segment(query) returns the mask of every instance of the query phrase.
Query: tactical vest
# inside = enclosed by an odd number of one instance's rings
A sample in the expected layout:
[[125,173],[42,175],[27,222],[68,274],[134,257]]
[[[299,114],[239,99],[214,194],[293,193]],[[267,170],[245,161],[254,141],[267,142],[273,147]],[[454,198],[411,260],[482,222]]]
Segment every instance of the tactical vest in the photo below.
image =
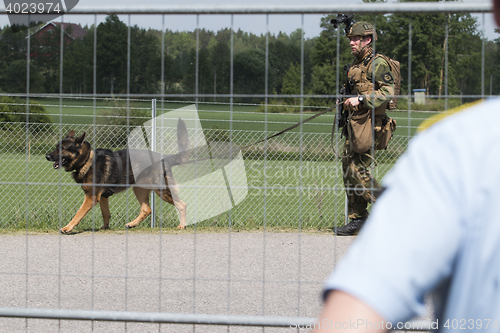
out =
[[[372,81],[367,79],[368,73],[372,73],[373,55],[370,55],[364,58],[363,60],[353,64],[350,68],[348,74],[348,78],[352,88],[351,91],[352,95],[370,95],[373,91],[373,85]],[[376,115],[384,115],[387,108],[387,102],[374,109]],[[369,109],[365,105],[364,107],[357,110]],[[375,57],[379,57],[378,53]]]
[[[352,109],[349,118],[347,129],[347,136],[349,140],[350,149],[358,153],[365,153],[372,147],[372,128],[374,129],[375,135],[375,150],[381,150],[386,149],[388,144],[392,137],[392,133],[396,130],[396,121],[386,115],[386,111],[389,100],[375,109],[375,120],[373,123],[371,109],[364,105],[360,105]],[[371,54],[358,62],[355,62],[349,70],[348,77],[352,95],[362,95],[369,96],[373,91],[373,82],[367,78],[368,73],[372,73],[373,56]],[[384,56],[376,54],[375,57],[382,56],[387,61]]]

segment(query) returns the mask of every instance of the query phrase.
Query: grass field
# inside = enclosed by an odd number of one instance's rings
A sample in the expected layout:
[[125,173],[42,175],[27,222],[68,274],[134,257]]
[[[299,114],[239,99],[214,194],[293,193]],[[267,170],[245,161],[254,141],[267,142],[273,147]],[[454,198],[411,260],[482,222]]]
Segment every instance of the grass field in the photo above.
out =
[[[199,104],[198,111],[203,128],[210,129],[214,128],[253,131],[265,131],[267,122],[267,131],[271,132],[280,131],[314,114],[310,112],[304,112],[301,119],[301,114],[267,114],[256,112],[258,105],[233,105],[232,112],[229,104]],[[94,114],[98,116],[104,111],[117,106],[114,102],[103,100],[97,100],[95,111],[92,100],[68,99],[62,101],[62,108],[58,99],[41,99],[36,101],[45,105],[47,112],[52,115],[53,123],[72,124],[93,124]],[[414,135],[416,127],[425,119],[434,114],[433,112],[412,112],[410,117],[407,111],[394,111],[387,114],[398,122],[398,127],[394,135],[408,135],[408,126],[410,126],[410,135]],[[293,130],[293,132],[316,133],[330,133],[335,113],[328,113]],[[151,101],[134,101],[129,103],[129,115],[134,116],[150,116]],[[186,106],[193,103],[182,103],[164,102],[164,107],[161,111],[161,103],[157,102],[158,114]],[[127,102],[121,101],[118,107],[125,108]]]
[[[311,124],[304,125],[301,133],[299,128],[270,142],[270,150],[265,159],[258,149],[244,155],[248,190],[247,198],[231,210],[220,215],[197,224],[199,228],[217,228],[250,229],[266,227],[275,228],[304,228],[325,229],[344,222],[344,192],[342,186],[342,174],[340,160],[332,158],[332,153],[324,154],[329,148],[329,137],[333,115],[329,114],[315,119]],[[0,227],[8,229],[56,230],[69,222],[83,201],[83,193],[78,185],[74,184],[69,174],[55,170],[43,157],[52,149],[59,136],[58,124],[64,125],[64,133],[69,128],[74,128],[79,132],[92,127],[94,111],[92,100],[64,100],[61,113],[58,99],[43,101],[49,113],[54,114],[55,130],[41,130],[33,134],[28,144],[22,126],[17,130],[0,130],[0,155],[1,161],[0,194],[4,199],[0,204],[3,213],[0,217]],[[263,137],[266,118],[268,132],[280,131],[301,119],[299,114],[267,114],[254,112],[256,106],[235,106],[232,115],[229,111],[229,105],[200,104],[199,115],[204,129],[214,128],[218,131],[232,128],[238,144],[250,142]],[[396,118],[399,126],[387,151],[378,152],[376,158],[379,164],[372,171],[379,181],[407,147],[408,121],[406,112],[391,112],[390,116]],[[139,207],[131,190],[125,193],[111,197],[112,229],[120,230],[139,213]],[[175,228],[178,223],[177,211],[170,205],[161,202],[157,207],[157,219],[165,229]],[[97,229],[102,225],[100,210],[96,209],[77,227],[77,231]],[[412,113],[411,126],[416,127],[430,113]],[[133,102],[130,110],[148,110],[151,102]],[[180,103],[165,103],[165,109],[173,109],[186,106]],[[100,100],[97,107],[110,107],[110,102]],[[149,217],[139,228],[149,228]],[[218,199],[207,195],[206,200],[210,202]],[[109,127],[108,131],[112,137],[113,127]],[[312,114],[303,114],[304,119]]]

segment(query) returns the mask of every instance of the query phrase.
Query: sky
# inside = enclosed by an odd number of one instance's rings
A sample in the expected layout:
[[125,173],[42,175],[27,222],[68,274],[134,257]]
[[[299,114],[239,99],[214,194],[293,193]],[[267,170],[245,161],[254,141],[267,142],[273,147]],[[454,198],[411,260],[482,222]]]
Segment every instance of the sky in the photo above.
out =
[[[283,31],[288,34],[303,26],[306,39],[318,36],[321,31],[320,24],[320,19],[323,15],[309,15],[304,15],[303,23],[301,15],[269,15],[269,30],[273,35]],[[266,33],[266,15],[234,15],[234,28],[260,35]],[[197,25],[195,15],[165,15],[165,28],[174,31],[193,31]],[[199,27],[215,31],[232,26],[230,15],[200,15],[199,22]],[[131,24],[144,28],[162,29],[162,15],[131,15]],[[139,2],[135,0],[80,0],[77,6],[93,7],[91,6],[138,6]],[[90,25],[94,23],[94,15],[66,15],[63,21],[85,25]],[[484,27],[486,37],[490,40],[500,37],[500,35],[494,32],[495,26],[492,14],[485,14]],[[252,0],[251,5],[290,4],[304,4],[304,0]],[[167,0],[148,0],[143,3],[149,6],[160,5],[164,6],[170,4],[179,5],[179,1]],[[240,3],[244,5],[250,4],[247,0],[218,0],[216,5],[232,4],[232,5]],[[210,1],[194,0],[182,0],[183,5],[206,5]],[[345,3],[346,0],[312,0],[311,3],[320,4]],[[6,15],[0,15],[0,25],[10,24]],[[479,19],[480,27],[482,28],[483,14],[473,14]],[[485,0],[461,0],[468,3],[488,2]],[[104,20],[105,15],[97,15],[98,24]],[[123,22],[128,23],[128,16],[119,16]],[[354,1],[362,4],[361,0]]]

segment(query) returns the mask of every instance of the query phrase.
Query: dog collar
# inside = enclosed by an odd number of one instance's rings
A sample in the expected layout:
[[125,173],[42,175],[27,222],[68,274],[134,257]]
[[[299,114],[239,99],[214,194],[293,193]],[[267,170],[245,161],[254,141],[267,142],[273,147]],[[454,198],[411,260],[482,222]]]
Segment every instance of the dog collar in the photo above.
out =
[[79,172],[74,171],[75,174],[78,174],[78,177],[84,177],[88,172],[92,165],[94,156],[94,152],[92,149],[87,160],[83,166],[79,171]]

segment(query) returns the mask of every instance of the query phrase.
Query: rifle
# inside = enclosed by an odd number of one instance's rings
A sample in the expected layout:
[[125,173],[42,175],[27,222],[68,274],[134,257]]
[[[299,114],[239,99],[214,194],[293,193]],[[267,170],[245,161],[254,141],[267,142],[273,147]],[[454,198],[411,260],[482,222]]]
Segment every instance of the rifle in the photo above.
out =
[[[339,99],[337,103],[337,112],[335,116],[335,121],[332,127],[332,132],[331,139],[332,149],[337,158],[340,156],[337,152],[335,148],[334,139],[336,129],[342,129],[341,136],[347,136],[348,112],[347,110],[344,110],[343,103],[345,98],[350,96],[352,92],[352,83],[349,81],[348,74],[351,65],[344,66],[344,70],[346,73],[346,83],[342,85],[339,92],[340,94]],[[354,14],[345,14],[339,13],[336,18],[331,20],[331,24],[336,28],[338,28],[342,22],[346,25],[344,30],[346,35],[348,34],[350,29],[354,22],[353,19]]]
[[[348,111],[344,110],[343,103],[345,96],[347,96],[351,95],[352,85],[349,80],[346,83],[341,86],[339,93],[340,93],[340,97],[339,98],[340,102],[338,105],[336,118],[337,120],[337,124],[336,124],[339,130],[342,128],[342,130],[341,135],[345,135],[345,130],[346,132],[345,126],[347,125],[348,117]],[[346,73],[346,77],[348,77],[348,73],[350,68],[350,65],[345,65],[344,69]]]

